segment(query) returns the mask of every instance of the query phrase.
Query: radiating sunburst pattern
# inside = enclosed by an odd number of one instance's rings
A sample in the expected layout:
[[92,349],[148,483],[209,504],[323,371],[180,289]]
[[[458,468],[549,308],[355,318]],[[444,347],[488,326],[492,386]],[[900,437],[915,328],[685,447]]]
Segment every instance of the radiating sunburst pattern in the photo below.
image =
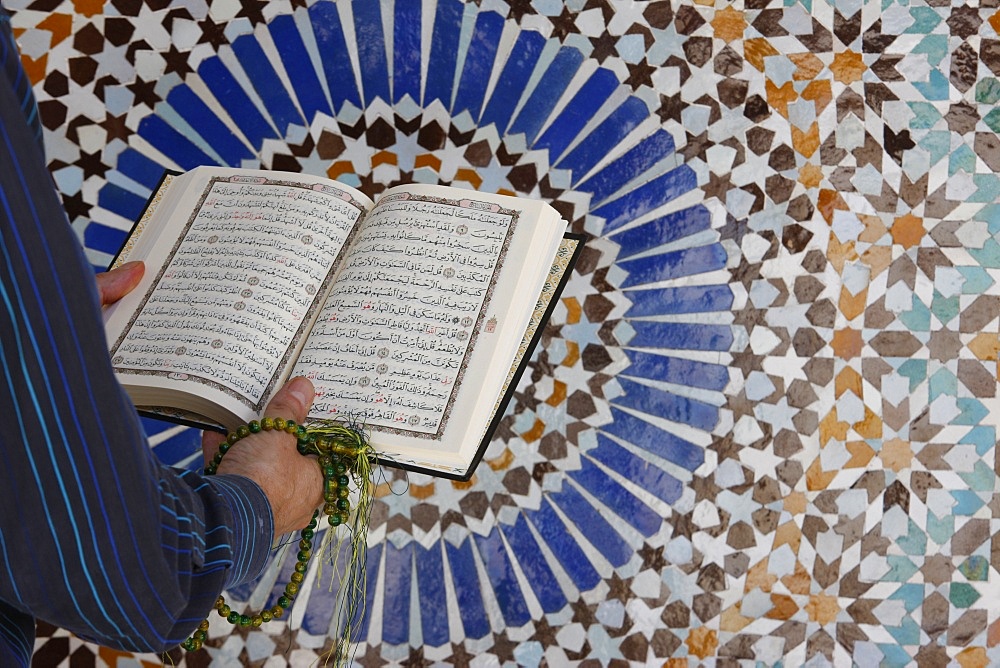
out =
[[[356,638],[360,658],[373,648],[385,658],[405,658],[412,647],[449,647],[457,640],[493,642],[497,634],[526,641],[519,652],[542,652],[533,620],[550,629],[573,617],[574,609],[600,603],[627,576],[640,596],[660,597],[662,551],[672,532],[664,520],[704,459],[729,377],[730,319],[727,256],[713,229],[713,214],[693,199],[697,177],[674,152],[673,141],[643,98],[578,49],[472,5],[444,1],[388,4],[320,2],[256,22],[238,20],[227,27],[228,44],[189,59],[192,71],[170,74],[156,85],[161,101],[138,121],[138,130],[121,149],[98,201],[102,210],[84,234],[91,251],[112,254],[164,169],[184,170],[203,164],[272,168],[330,175],[373,194],[402,181],[439,182],[545,199],[590,240],[496,437],[472,483],[461,484],[387,471],[373,515],[368,552],[368,614]],[[300,646],[321,648],[338,625],[331,622],[335,593],[323,586],[300,596],[289,622]],[[261,581],[229,593],[237,599],[261,605],[295,560],[277,558]],[[155,447],[169,461],[195,465],[190,448],[176,446],[184,433]],[[604,604],[597,615],[621,616],[622,610]],[[221,639],[208,651],[221,657],[229,651]]]

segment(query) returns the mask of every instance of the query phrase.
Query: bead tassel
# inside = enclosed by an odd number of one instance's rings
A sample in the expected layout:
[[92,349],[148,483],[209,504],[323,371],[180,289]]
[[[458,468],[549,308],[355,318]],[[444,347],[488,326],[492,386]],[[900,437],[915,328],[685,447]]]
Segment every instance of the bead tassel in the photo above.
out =
[[[282,431],[297,437],[297,451],[304,456],[315,455],[323,475],[324,505],[322,511],[332,527],[348,524],[351,507],[349,495],[350,470],[357,474],[362,491],[360,511],[355,519],[351,544],[355,564],[359,554],[363,554],[370,504],[370,480],[372,452],[360,428],[338,422],[323,421],[314,431],[287,419],[265,417],[242,426],[229,433],[203,472],[207,475],[215,474],[224,456],[237,442],[250,435],[266,431]],[[258,627],[266,622],[283,617],[298,593],[311,557],[320,514],[317,509],[308,525],[300,531],[297,559],[292,576],[275,605],[256,614],[241,614],[231,609],[220,594],[214,606],[215,611],[233,625],[244,627]],[[193,651],[200,649],[206,640],[209,623],[207,619],[200,623],[196,631],[180,645],[184,650]],[[349,632],[346,628],[342,643],[337,644],[338,664],[343,657],[343,644],[349,640]],[[357,614],[358,602],[353,595],[349,607],[349,619]],[[364,563],[354,566],[354,579],[361,574],[363,584]]]

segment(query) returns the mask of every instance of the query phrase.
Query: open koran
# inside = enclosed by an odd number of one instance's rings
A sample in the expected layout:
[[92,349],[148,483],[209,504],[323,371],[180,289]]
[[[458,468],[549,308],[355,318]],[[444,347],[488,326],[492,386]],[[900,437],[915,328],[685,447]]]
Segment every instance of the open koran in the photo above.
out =
[[201,167],[184,174],[165,176],[115,261],[144,260],[145,279],[130,295],[104,312],[108,343],[116,373],[137,406],[146,413],[208,428],[227,429],[260,416],[271,396],[291,377],[305,375],[317,389],[310,420],[347,417],[365,425],[382,462],[453,479],[469,479],[485,450],[582,245],[551,206],[538,201],[441,186],[411,185],[391,188],[374,202],[355,188],[327,179],[292,173]]

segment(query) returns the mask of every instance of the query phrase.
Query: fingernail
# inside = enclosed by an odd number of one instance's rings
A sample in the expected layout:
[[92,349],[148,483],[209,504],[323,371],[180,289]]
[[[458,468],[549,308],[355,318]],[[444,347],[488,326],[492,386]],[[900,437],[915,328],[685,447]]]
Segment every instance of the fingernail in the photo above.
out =
[[291,380],[286,389],[290,395],[296,399],[301,405],[306,406],[311,405],[311,383],[305,378],[298,377]]

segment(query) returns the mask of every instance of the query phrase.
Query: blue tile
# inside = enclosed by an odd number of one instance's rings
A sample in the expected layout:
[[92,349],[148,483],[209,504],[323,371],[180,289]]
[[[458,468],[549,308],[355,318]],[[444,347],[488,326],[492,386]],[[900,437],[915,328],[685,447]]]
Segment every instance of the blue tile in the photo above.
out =
[[[174,465],[201,451],[201,431],[196,429],[188,428],[152,447],[153,452],[160,461],[168,465]],[[193,470],[201,470],[205,464],[200,456],[194,460],[189,468]]]
[[519,565],[529,583],[534,594],[545,612],[555,612],[563,608],[567,602],[562,590],[528,526],[528,522],[523,515],[519,515],[513,526],[504,528],[504,534]]
[[282,15],[275,18],[268,27],[283,64],[299,106],[308,124],[313,120],[317,113],[332,115],[332,111],[311,59],[310,54],[302,40],[295,18],[291,15]]
[[313,32],[330,96],[335,109],[338,113],[347,102],[360,107],[361,99],[355,81],[354,71],[349,58],[345,57],[349,51],[335,3],[329,2],[318,2],[308,9]]
[[667,503],[672,503],[679,499],[683,492],[683,484],[673,476],[619,445],[603,434],[598,433],[598,447],[588,452],[586,456],[598,461]]
[[610,236],[609,239],[620,246],[618,258],[623,259],[711,228],[711,214],[702,204],[674,212]]
[[549,149],[550,162],[555,163],[558,159],[584,128],[594,117],[610,96],[620,85],[615,73],[600,67],[588,79],[575,94],[532,147],[536,149]]
[[549,118],[551,113],[562,94],[583,62],[583,55],[576,49],[564,47],[557,54],[546,70],[509,130],[510,134],[524,133],[528,146],[533,143],[537,134]]
[[478,125],[485,127],[494,122],[499,135],[505,134],[512,118],[521,94],[525,89],[538,61],[540,55],[545,45],[545,38],[539,33],[526,31],[520,33],[506,61]]
[[619,409],[611,407],[613,422],[602,427],[602,431],[674,463],[689,471],[695,471],[704,461],[704,453],[702,448],[674,434],[655,426]]
[[421,41],[422,25],[422,5],[416,2],[397,2],[394,7],[393,64],[393,101],[399,102],[408,94],[413,101],[418,103],[422,99],[420,94],[422,51]]
[[211,57],[202,62],[198,69],[199,78],[204,82],[218,102],[228,113],[252,146],[260,147],[265,139],[277,137],[274,129],[260,113],[249,97],[218,57]]
[[636,97],[629,97],[563,158],[555,165],[562,169],[570,169],[574,174],[585,175],[601,160],[610,153],[633,130],[650,115],[646,103]]
[[678,250],[657,255],[645,256],[637,259],[620,261],[616,265],[628,273],[620,287],[626,288],[718,270],[726,267],[727,253],[720,243],[710,245]]
[[163,175],[165,169],[162,165],[137,151],[133,148],[129,147],[120,154],[117,160],[117,169],[126,177],[148,188],[151,192],[155,189]]
[[456,116],[467,109],[474,120],[479,117],[485,98],[485,93],[491,77],[504,23],[503,17],[493,12],[482,12],[477,17],[471,40],[467,50],[451,115]]
[[146,117],[140,122],[137,133],[166,156],[171,159],[185,171],[201,165],[209,165],[216,164],[215,160],[207,155],[180,132],[166,123],[160,116],[152,115]]
[[239,167],[242,160],[254,157],[254,153],[248,149],[238,137],[218,118],[217,113],[210,108],[185,85],[176,87],[168,94],[167,101],[177,114],[190,124],[198,134],[222,159],[225,165]]
[[[147,199],[112,183],[107,183],[100,191],[98,197],[98,205],[105,209],[130,220],[135,220],[145,207]],[[92,221],[88,227],[95,225],[100,224]]]
[[424,643],[435,647],[445,644],[449,639],[447,605],[443,566],[442,545],[438,541],[427,551],[417,543],[415,548],[416,564],[415,569],[418,587],[422,634]]
[[490,632],[490,623],[485,611],[480,585],[472,551],[472,540],[467,538],[458,548],[445,541],[446,552],[465,635],[471,638],[481,638]]
[[[341,582],[334,582],[332,589],[325,581],[322,586],[311,588],[307,604],[307,608],[303,616],[302,626],[309,634],[326,636],[330,631],[331,621],[336,614],[337,600],[341,591]],[[349,550],[349,545],[342,545],[337,552],[335,561],[328,559],[323,565],[323,572],[327,581],[331,576],[331,572],[337,578],[343,571]],[[280,576],[277,581],[282,587],[289,580]],[[324,535],[320,534],[315,537],[317,544]]]
[[733,302],[732,290],[726,285],[710,285],[708,286],[689,286],[654,289],[636,289],[624,290],[623,293],[631,303],[625,314],[625,318],[631,318],[654,315],[692,313],[704,313],[729,310]]
[[494,528],[489,535],[483,537],[475,536],[477,547],[499,607],[507,626],[520,626],[530,621],[531,617],[508,554],[498,529]]
[[353,623],[355,629],[351,636],[353,642],[359,642],[368,636],[368,631],[372,614],[375,604],[374,598],[379,571],[378,567],[382,554],[383,545],[379,544],[367,549],[365,571],[366,587],[364,608],[356,613]]
[[588,459],[581,459],[581,468],[568,474],[577,483],[606,507],[645,536],[649,536],[657,532],[662,524],[662,517]]
[[456,59],[464,9],[462,3],[457,0],[442,0],[438,3],[434,22],[423,102],[425,107],[435,100],[440,100],[446,109],[451,107]]
[[290,97],[289,92],[271,64],[254,35],[243,35],[232,42],[233,51],[266,109],[272,122],[282,136],[287,134],[289,124],[308,125]]
[[363,0],[353,0],[351,4],[354,16],[356,45],[364,98],[366,103],[370,104],[378,98],[390,103],[388,68],[385,45],[386,41],[383,29],[381,14],[381,4]]
[[86,228],[84,232],[84,244],[88,248],[106,253],[111,255],[115,255],[121,247],[124,242],[127,235],[121,230],[104,225],[93,220]]
[[577,528],[598,551],[616,568],[625,564],[632,556],[633,550],[598,511],[570,484],[564,484],[561,491],[550,494],[548,498],[575,524]]
[[537,511],[523,510],[525,514],[545,541],[565,571],[579,590],[588,591],[598,584],[601,578],[590,562],[587,556],[579,546],[549,502],[545,500]]
[[693,170],[688,165],[682,165],[630,191],[621,197],[592,211],[592,215],[603,218],[606,222],[604,232],[610,232],[668,203],[677,197],[697,187],[697,178]]
[[624,407],[691,426],[704,431],[711,431],[718,423],[718,408],[710,404],[656,388],[643,385],[619,376],[618,381],[624,391],[624,395],[617,397],[611,402],[615,405]]
[[413,543],[409,543],[398,551],[391,542],[386,541],[386,557],[384,581],[385,596],[382,603],[384,611],[382,636],[384,641],[390,644],[403,644],[408,642],[409,636],[411,581],[413,569],[412,561]]
[[661,355],[626,348],[625,352],[632,364],[624,371],[627,375],[673,383],[689,387],[720,391],[724,390],[729,380],[728,366]]
[[725,351],[729,349],[733,339],[732,331],[728,326],[669,322],[657,322],[630,320],[629,324],[635,330],[635,334],[628,342],[628,346],[643,348],[665,348],[683,350],[704,350]]
[[[575,184],[576,189],[592,193],[594,204],[601,203],[622,189],[626,184],[640,176],[674,152],[675,144],[669,133],[660,129],[640,141],[634,146],[582,183]],[[573,175],[577,181],[587,175],[582,173]]]

